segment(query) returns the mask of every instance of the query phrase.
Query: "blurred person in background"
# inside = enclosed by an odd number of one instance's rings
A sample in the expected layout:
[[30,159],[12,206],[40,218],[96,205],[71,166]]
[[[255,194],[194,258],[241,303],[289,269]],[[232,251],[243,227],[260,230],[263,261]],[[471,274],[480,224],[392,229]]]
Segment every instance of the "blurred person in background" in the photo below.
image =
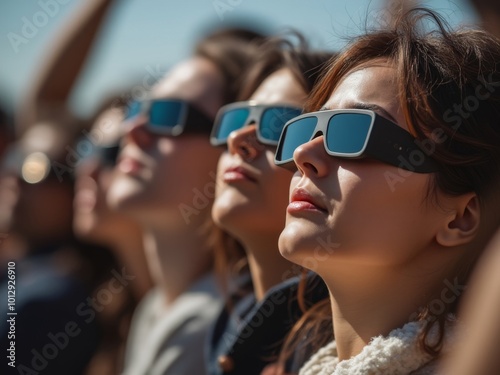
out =
[[[116,0],[89,0],[80,2],[73,13],[57,32],[44,52],[43,58],[37,66],[36,74],[32,80],[16,114],[15,130],[17,138],[28,128],[39,121],[57,119],[57,126],[65,127],[78,125],[70,122],[76,117],[69,107],[69,98],[86,63],[100,30],[103,26],[108,14]],[[64,121],[69,121],[68,125]]]
[[498,348],[500,344],[500,326],[499,322],[500,306],[500,233],[498,229],[500,225],[500,207],[498,199],[498,183],[488,196],[486,201],[493,209],[483,220],[482,227],[477,239],[470,246],[471,250],[480,249],[485,249],[472,273],[471,280],[465,291],[459,312],[463,322],[458,327],[456,347],[445,359],[440,369],[440,374],[449,375],[466,375],[470,374],[495,375],[500,374],[500,359],[498,355]]
[[213,177],[220,151],[210,146],[209,136],[216,113],[222,105],[235,100],[240,77],[262,38],[260,34],[249,30],[229,28],[216,31],[203,39],[196,45],[193,57],[179,63],[151,90],[150,100],[131,103],[124,126],[127,130],[122,140],[115,176],[108,192],[108,201],[115,209],[128,215],[139,222],[143,228],[145,249],[155,288],[147,295],[135,313],[127,346],[124,373],[132,375],[151,374],[205,374],[203,347],[208,328],[220,307],[221,299],[213,274],[214,235],[219,231],[213,224],[210,215],[215,183]]
[[212,210],[213,220],[238,241],[243,247],[244,252],[237,258],[226,249],[217,255],[225,258],[226,269],[221,270],[229,281],[243,261],[247,263],[253,291],[241,296],[243,285],[231,294],[215,323],[208,341],[208,368],[210,374],[260,374],[264,367],[276,361],[285,336],[307,306],[328,296],[327,291],[321,280],[311,275],[304,287],[307,291],[305,299],[298,302],[297,297],[300,269],[282,257],[278,249],[278,238],[284,226],[284,211],[288,203],[287,194],[292,173],[274,165],[275,148],[283,127],[286,122],[302,113],[302,107],[322,68],[333,54],[311,51],[300,33],[292,33],[286,37],[271,38],[264,43],[252,61],[242,83],[238,101],[220,108],[211,138],[212,144],[224,147],[224,152],[219,159],[217,173],[216,196]]
[[[78,163],[76,169],[75,195],[74,206],[75,213],[73,227],[77,236],[105,245],[115,250],[120,261],[134,274],[141,277],[132,285],[133,293],[139,301],[151,287],[151,280],[148,272],[142,272],[147,269],[145,256],[142,250],[142,231],[137,223],[129,218],[109,208],[106,202],[106,196],[117,160],[122,134],[122,124],[126,107],[125,99],[127,95],[123,95],[106,101],[97,112],[96,116],[90,121],[92,125],[87,137],[81,137],[77,145],[86,150],[86,154]],[[131,271],[137,267],[137,272]]]
[[132,314],[136,306],[152,285],[143,248],[141,227],[134,220],[108,208],[106,201],[106,196],[111,180],[118,153],[121,134],[121,124],[123,120],[126,94],[119,97],[112,98],[104,102],[90,122],[92,125],[89,131],[79,141],[76,148],[86,155],[78,163],[76,169],[73,228],[78,237],[107,247],[114,253],[128,276],[134,279],[119,294],[115,294],[112,304],[108,305],[98,317],[103,329],[103,335],[98,352],[93,358],[87,373],[92,374],[120,374],[124,358],[124,348]]
[[5,152],[8,146],[12,140],[12,131],[9,119],[7,114],[1,106],[0,108],[0,164],[2,160]]
[[[3,159],[9,144],[13,141],[12,130],[10,122],[8,118],[7,114],[1,106],[0,108],[0,165],[4,164],[3,163]],[[0,265],[2,266],[8,262],[10,255],[8,254],[5,246],[8,240],[8,236],[7,229],[0,224]],[[4,183],[4,181],[0,171],[0,185]],[[6,221],[1,216],[1,211],[0,214],[0,223]],[[0,191],[4,190],[0,186]],[[5,183],[9,183],[6,180]],[[0,196],[0,202],[2,199]]]
[[474,6],[480,17],[480,24],[487,30],[493,34],[498,38],[500,38],[500,26],[499,22],[500,18],[500,5],[498,1],[492,0],[468,0]]
[[[130,273],[128,267],[132,262],[134,270],[140,270],[142,253],[139,246],[133,262],[128,257],[124,268],[106,246],[110,245],[102,235],[107,228],[93,232],[92,227],[96,223],[77,215],[75,219],[75,228],[83,239],[87,233],[89,242],[75,237],[73,231],[74,177],[75,169],[88,156],[89,152],[101,146],[92,138],[86,148],[74,142],[83,134],[81,122],[75,119],[68,107],[68,100],[96,37],[113,0],[92,0],[81,5],[62,28],[49,48],[19,112],[16,131],[22,137],[11,151],[5,165],[6,172],[1,184],[4,194],[0,195],[0,216],[9,235],[9,260],[18,259],[18,288],[20,296],[17,302],[19,327],[17,341],[17,366],[23,366],[45,373],[55,374],[82,373],[114,374],[118,372],[127,324],[127,317],[139,299],[147,290],[147,277],[139,277]],[[136,227],[131,226],[127,234],[138,242],[140,235]],[[60,352],[55,354],[49,350],[54,343],[54,337],[59,337]],[[117,256],[123,261],[132,253],[124,251]]]
[[[471,244],[471,249],[487,247],[471,278],[471,282],[466,291],[461,308],[463,316],[463,323],[458,333],[459,337],[457,347],[446,360],[441,369],[441,374],[458,375],[478,374],[485,375],[495,375],[500,373],[500,358],[497,353],[500,345],[500,286],[500,210],[498,196],[499,188],[497,180],[497,186],[492,188],[487,199],[488,204],[496,208],[493,214],[483,219],[482,231],[477,241]],[[500,39],[500,4],[493,0],[470,0],[480,15],[482,26]]]
[[[9,234],[9,240],[6,245],[9,256],[8,262],[15,262],[16,282],[16,324],[15,339],[16,355],[15,366],[19,372],[23,371],[27,373],[31,370],[52,374],[83,373],[98,346],[101,332],[94,313],[101,308],[102,303],[91,301],[92,291],[98,287],[116,266],[113,256],[104,249],[79,241],[74,237],[72,228],[73,204],[73,169],[68,163],[67,147],[73,144],[75,130],[46,122],[30,127],[9,151],[3,166],[0,188],[0,211],[3,221],[1,225]],[[7,324],[0,325],[2,348],[8,347]],[[6,283],[2,283],[2,293],[6,293]]]

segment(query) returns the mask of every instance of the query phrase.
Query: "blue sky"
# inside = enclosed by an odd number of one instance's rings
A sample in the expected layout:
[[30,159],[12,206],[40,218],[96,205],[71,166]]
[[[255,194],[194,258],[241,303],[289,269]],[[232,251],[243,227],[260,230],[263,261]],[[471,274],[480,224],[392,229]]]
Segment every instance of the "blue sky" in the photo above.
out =
[[[117,0],[115,4],[71,99],[71,105],[74,111],[82,116],[87,116],[106,95],[122,88],[136,87],[138,91],[145,88],[140,82],[151,82],[176,62],[190,54],[190,49],[204,27],[247,22],[264,25],[271,33],[292,27],[304,33],[315,47],[332,50],[341,48],[345,43],[346,38],[362,31],[365,20],[369,21],[377,17],[384,0],[170,0]],[[30,83],[36,68],[51,40],[71,13],[77,11],[84,0],[1,0],[0,5],[0,100],[9,107],[16,105]],[[420,2],[440,12],[453,25],[476,22],[476,15],[465,0],[433,0]],[[14,48],[8,37],[8,33],[15,33],[22,36],[23,17],[31,21],[38,15],[38,28],[27,43]],[[52,15],[44,10],[43,4],[55,3]],[[226,6],[226,12],[217,12],[216,7]],[[45,12],[44,16],[38,12]]]

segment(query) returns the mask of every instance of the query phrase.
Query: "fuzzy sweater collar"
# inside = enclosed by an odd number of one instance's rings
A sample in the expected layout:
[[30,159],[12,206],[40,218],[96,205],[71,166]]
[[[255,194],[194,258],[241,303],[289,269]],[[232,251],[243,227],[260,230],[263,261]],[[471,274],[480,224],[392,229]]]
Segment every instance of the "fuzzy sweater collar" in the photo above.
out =
[[[422,322],[409,322],[401,328],[391,331],[387,337],[380,336],[373,338],[369,344],[365,346],[359,354],[347,360],[338,361],[336,343],[332,342],[322,348],[301,368],[299,375],[374,375],[378,374],[391,375],[413,374],[420,375],[435,374],[436,361],[431,356],[420,349],[419,340],[419,334],[422,328]],[[451,327],[447,324],[443,346],[443,352],[449,347],[451,336]],[[427,340],[431,342],[437,337],[437,326],[433,326]]]

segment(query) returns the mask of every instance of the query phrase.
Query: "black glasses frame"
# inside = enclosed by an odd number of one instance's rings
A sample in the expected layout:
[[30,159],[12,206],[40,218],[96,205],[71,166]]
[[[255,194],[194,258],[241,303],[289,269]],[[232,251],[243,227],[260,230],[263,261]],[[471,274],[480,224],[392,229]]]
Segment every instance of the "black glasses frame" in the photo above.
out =
[[[419,173],[431,173],[437,171],[437,164],[416,143],[417,139],[407,131],[391,121],[370,110],[358,109],[345,109],[341,110],[329,110],[307,113],[290,120],[284,127],[279,141],[275,156],[275,164],[291,170],[296,169],[293,157],[282,159],[281,155],[286,138],[287,128],[307,118],[317,118],[317,123],[309,138],[301,144],[308,142],[320,134],[324,135],[324,148],[329,155],[344,158],[355,158],[370,157],[391,165]],[[330,121],[335,115],[352,113],[370,116],[371,122],[362,149],[352,153],[338,152],[329,149],[327,143],[327,137]],[[408,161],[415,160],[412,156],[413,152],[418,152],[418,163],[410,163],[408,167]]]

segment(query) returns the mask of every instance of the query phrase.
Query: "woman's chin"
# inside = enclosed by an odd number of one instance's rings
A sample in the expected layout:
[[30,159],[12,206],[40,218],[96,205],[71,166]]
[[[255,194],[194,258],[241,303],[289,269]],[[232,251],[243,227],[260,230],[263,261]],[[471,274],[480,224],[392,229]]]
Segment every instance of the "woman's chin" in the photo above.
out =
[[297,228],[293,225],[286,225],[280,235],[278,244],[279,250],[282,256],[288,260],[295,263],[299,264],[302,257],[300,254],[306,253],[307,251],[304,247],[305,243],[304,242],[308,240],[303,236],[301,234],[300,228]]

